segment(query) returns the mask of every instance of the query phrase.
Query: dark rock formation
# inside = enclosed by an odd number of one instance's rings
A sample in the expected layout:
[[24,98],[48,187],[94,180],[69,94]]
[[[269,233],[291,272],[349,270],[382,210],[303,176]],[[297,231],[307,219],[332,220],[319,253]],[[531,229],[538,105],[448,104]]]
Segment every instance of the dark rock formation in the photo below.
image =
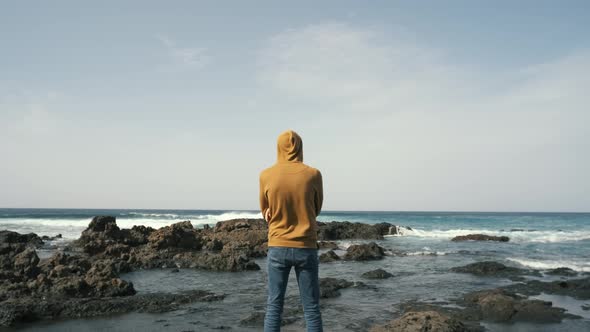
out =
[[136,225],[129,229],[122,229],[120,234],[121,234],[122,243],[133,247],[143,245],[148,243],[149,236],[156,230],[154,228],[141,225]]
[[24,245],[29,247],[38,248],[43,245],[43,240],[37,235],[33,233],[26,234],[22,234],[15,232],[6,230],[2,230],[0,233],[0,251],[1,253],[1,248],[10,245]]
[[57,235],[52,237],[48,236],[45,235],[40,238],[44,241],[53,241],[57,239],[61,239],[62,238],[62,234],[57,234]]
[[218,223],[214,229],[198,230],[193,227],[190,221],[180,222],[155,230],[149,227],[135,226],[130,229],[119,229],[114,217],[103,216],[94,218],[75,245],[82,247],[83,251],[96,259],[114,260],[117,272],[125,272],[142,268],[146,269],[155,268],[197,268],[221,271],[233,271],[256,270],[260,267],[250,259],[253,257],[258,257],[266,255],[266,223],[256,219],[238,219]]
[[336,242],[330,241],[318,241],[318,249],[338,249],[338,246]]
[[381,326],[375,326],[369,331],[374,332],[416,332],[433,331],[440,332],[467,332],[471,331],[461,322],[451,317],[436,311],[426,311],[422,312],[408,312],[401,317],[386,324]]
[[[172,310],[180,304],[197,300],[220,299],[207,292],[194,292],[182,295],[166,294],[156,294],[136,296],[133,284],[119,278],[119,273],[130,271],[132,267],[143,259],[158,262],[158,255],[179,255],[178,250],[181,256],[176,258],[185,265],[197,263],[207,267],[226,271],[259,268],[257,265],[239,253],[230,252],[224,255],[219,254],[212,258],[195,250],[192,244],[188,245],[190,251],[183,247],[186,234],[194,231],[186,224],[168,228],[155,238],[154,243],[169,243],[171,237],[180,241],[159,252],[141,238],[152,232],[147,229],[120,230],[112,217],[100,217],[93,220],[78,244],[84,248],[100,248],[99,254],[92,250],[90,255],[69,255],[59,251],[47,259],[40,260],[34,248],[41,243],[38,237],[33,234],[24,235],[12,232],[3,232],[0,245],[0,326],[10,325],[20,321],[74,317],[85,317],[141,310],[151,311]],[[199,254],[196,258],[182,255]],[[164,257],[163,261],[170,262]]]
[[319,261],[322,263],[326,263],[331,262],[338,260],[340,260],[340,257],[332,250],[330,250],[326,252],[321,254],[319,257]]
[[352,245],[348,248],[344,258],[346,260],[364,261],[367,260],[377,260],[382,259],[385,254],[384,249],[372,241],[371,243],[366,244],[362,244]]
[[578,273],[575,271],[569,268],[565,267],[560,267],[548,271],[547,274],[552,275],[566,276],[570,277],[573,276],[577,276]]
[[16,298],[0,303],[0,326],[10,326],[20,322],[28,322],[46,319],[56,319],[90,317],[127,313],[136,311],[141,312],[157,313],[176,310],[182,305],[198,301],[215,301],[223,299],[223,295],[218,295],[204,291],[197,290],[179,294],[160,293],[154,294],[146,294],[127,297],[83,298],[70,298],[48,297],[40,299],[34,298]]
[[[249,257],[265,257],[267,253],[267,247],[268,237],[267,239],[268,227],[266,222],[262,219],[235,219],[231,220],[218,222],[212,230],[207,230],[203,232],[203,240],[207,242],[206,247],[216,251],[223,249],[225,251],[239,251],[243,254]],[[215,242],[210,245],[209,242]]]
[[551,302],[547,302],[538,300],[529,300],[510,292],[499,289],[474,292],[467,294],[464,298],[464,304],[477,310],[480,319],[497,322],[506,322],[525,321],[539,323],[553,323],[560,322],[565,318],[574,318],[575,316],[565,313],[565,309],[553,307]]
[[118,271],[112,262],[99,260],[92,263],[82,257],[72,257],[59,252],[41,263],[34,250],[27,248],[16,256],[11,270],[4,271],[6,279],[0,282],[0,289],[4,296],[0,296],[0,300],[30,296],[35,297],[57,296],[74,297],[105,297],[134,295],[135,291],[132,284],[118,278]]
[[590,300],[590,277],[563,281],[543,282],[538,280],[530,280],[524,283],[517,283],[504,287],[504,289],[521,294],[530,295],[537,295],[542,293],[569,296],[581,300]]
[[394,275],[382,269],[377,269],[375,270],[369,271],[362,274],[362,277],[370,279],[384,279],[389,278],[394,276]]
[[169,226],[163,227],[151,233],[148,238],[148,245],[152,248],[158,250],[172,248],[177,248],[198,250],[202,248],[202,243],[199,232],[194,229],[190,221],[186,221],[173,224]]
[[117,243],[121,237],[121,233],[119,227],[117,226],[115,217],[107,216],[97,216],[92,219],[87,229],[83,231],[80,238],[76,242],[83,250],[86,253],[93,255],[103,252],[107,246]]
[[359,239],[378,240],[383,239],[383,235],[389,235],[393,229],[394,233],[398,229],[393,225],[388,223],[384,223],[372,225],[368,224],[346,222],[337,222],[318,222],[319,230],[318,239],[324,241],[329,241],[347,239]]
[[507,242],[510,240],[509,237],[505,236],[494,236],[482,234],[468,234],[470,235],[458,236],[455,237],[451,240],[455,242],[462,241],[490,241],[503,242]]
[[341,289],[352,287],[356,284],[353,282],[347,281],[343,279],[329,278],[320,278],[320,293],[322,298],[331,298],[340,296],[342,294],[338,291]]
[[468,273],[480,276],[509,277],[512,277],[523,274],[527,274],[528,272],[524,270],[512,267],[508,267],[503,264],[497,262],[491,261],[485,261],[481,262],[478,262],[459,267],[455,267],[451,269],[451,271],[461,273]]
[[[240,320],[240,326],[255,328],[262,328],[264,325],[265,312],[254,312],[246,317]],[[291,317],[287,316],[292,310],[284,310],[283,315],[281,318],[281,326],[285,326],[294,322],[299,319],[296,317]]]

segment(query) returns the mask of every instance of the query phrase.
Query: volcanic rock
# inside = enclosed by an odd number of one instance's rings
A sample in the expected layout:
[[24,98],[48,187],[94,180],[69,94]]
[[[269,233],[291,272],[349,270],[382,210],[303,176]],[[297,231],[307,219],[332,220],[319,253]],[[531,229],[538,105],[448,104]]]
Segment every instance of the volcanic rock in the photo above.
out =
[[590,300],[590,277],[580,279],[573,279],[562,281],[545,282],[537,280],[530,280],[524,283],[518,283],[503,287],[504,289],[521,294],[530,295],[538,295],[542,293],[569,296],[579,300]]
[[375,270],[369,271],[362,274],[362,277],[370,279],[384,279],[389,278],[394,276],[394,275],[382,269],[377,269]]
[[318,241],[318,249],[338,249],[338,245],[336,242],[330,241]]
[[566,309],[552,307],[552,303],[538,300],[529,300],[510,292],[499,289],[474,292],[468,294],[464,297],[465,305],[470,306],[475,305],[479,311],[481,319],[498,322],[504,322],[525,321],[539,323],[552,323],[561,322],[562,319],[576,317],[565,313]]
[[551,270],[547,272],[546,273],[550,275],[569,276],[577,276],[578,273],[575,271],[569,268],[565,267],[560,267]]
[[462,322],[436,311],[427,311],[423,312],[408,312],[401,317],[382,326],[373,327],[370,331],[373,332],[422,332],[426,331],[439,332],[468,332],[470,331]]
[[6,230],[2,230],[0,233],[0,245],[9,244],[23,244],[29,247],[38,248],[43,245],[43,240],[37,235],[33,233],[26,234],[22,234],[15,232]]
[[182,305],[198,301],[202,302],[219,301],[225,296],[199,290],[195,290],[178,294],[163,293],[145,294],[127,297],[87,298],[80,299],[76,298],[62,298],[48,297],[43,299],[31,298],[16,298],[0,303],[0,326],[10,326],[20,322],[28,322],[45,319],[57,319],[91,317],[120,314],[131,312],[137,312],[158,313],[176,310]]
[[394,225],[388,223],[384,223],[373,225],[360,223],[342,222],[334,222],[318,222],[319,231],[318,235],[318,239],[324,241],[329,241],[347,239],[359,239],[378,240],[383,239],[383,235],[390,235],[390,230],[395,229]]
[[151,248],[158,249],[177,248],[198,250],[201,249],[202,242],[198,231],[194,229],[190,221],[186,221],[173,224],[169,226],[163,227],[151,233],[148,238],[148,244]]
[[341,289],[351,287],[355,285],[355,283],[343,279],[329,278],[320,278],[320,296],[323,298],[331,298],[340,296],[342,294],[338,291]]
[[321,254],[319,257],[319,261],[322,263],[326,263],[331,262],[338,260],[340,260],[340,257],[332,250],[330,250],[326,252]]
[[453,242],[466,241],[490,241],[503,242],[507,242],[510,240],[509,237],[505,236],[494,236],[482,234],[468,234],[470,235],[458,236],[454,237],[452,240]]
[[493,261],[485,261],[481,262],[478,262],[459,267],[455,267],[451,269],[451,271],[461,273],[468,273],[480,276],[508,277],[526,273],[524,270],[512,267],[508,267],[503,264]]
[[383,248],[378,245],[374,242],[366,244],[362,244],[352,245],[348,248],[346,253],[344,257],[345,260],[364,261],[369,260],[377,260],[382,259],[385,254]]

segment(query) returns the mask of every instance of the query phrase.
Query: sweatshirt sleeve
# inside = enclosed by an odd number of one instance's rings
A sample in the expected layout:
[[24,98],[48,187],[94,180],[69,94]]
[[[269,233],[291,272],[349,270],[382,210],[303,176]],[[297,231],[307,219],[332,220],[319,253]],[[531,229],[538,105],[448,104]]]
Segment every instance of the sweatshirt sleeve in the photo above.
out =
[[317,171],[316,184],[316,189],[314,199],[315,209],[316,215],[317,217],[320,213],[322,208],[323,200],[323,180],[320,171]]
[[264,219],[264,214],[265,210],[269,208],[269,205],[265,190],[263,181],[262,174],[260,175],[259,184],[259,200],[260,208]]

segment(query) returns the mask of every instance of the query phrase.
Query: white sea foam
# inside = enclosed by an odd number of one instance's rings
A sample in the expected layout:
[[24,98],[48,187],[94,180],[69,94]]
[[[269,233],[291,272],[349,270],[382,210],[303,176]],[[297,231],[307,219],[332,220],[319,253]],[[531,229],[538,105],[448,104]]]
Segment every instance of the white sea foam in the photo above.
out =
[[[0,229],[6,229],[22,233],[28,233],[32,232],[41,235],[54,236],[57,234],[62,234],[64,240],[73,240],[79,238],[82,231],[86,229],[92,218],[74,219],[48,219],[32,218],[28,219],[22,218],[0,218]],[[130,218],[125,216],[117,218],[117,225],[121,228],[130,228],[136,225],[142,225],[156,228],[160,228],[178,222],[189,219],[194,226],[209,224],[214,224],[220,221],[239,218],[262,218],[261,213],[243,212],[226,212],[221,214],[187,215],[147,213],[132,212],[128,214],[135,217]]]
[[177,214],[163,213],[155,213],[135,212],[131,212],[127,214],[129,215],[138,216],[148,218],[167,218],[176,219],[181,217],[182,216]]
[[0,219],[0,229],[5,229],[21,233],[35,233],[40,236],[54,236],[58,234],[62,234],[64,240],[68,240],[77,239],[82,231],[86,228],[90,220],[91,219],[33,219],[12,218],[8,219]]
[[394,237],[399,236],[403,236],[411,234],[412,229],[408,227],[395,225],[390,227],[389,232],[392,235],[386,235],[386,237],[392,236]]
[[532,232],[526,231],[518,232],[502,231],[486,229],[462,229],[440,230],[423,230],[414,228],[412,229],[406,229],[400,236],[410,236],[426,238],[434,238],[449,239],[458,236],[473,234],[482,234],[500,236],[509,236],[512,242],[535,242],[546,243],[565,242],[586,240],[590,240],[590,231],[557,231],[536,231]]
[[195,216],[196,219],[199,219],[204,220],[202,219],[210,220],[221,221],[233,219],[250,218],[262,218],[262,214],[260,212],[256,213],[250,212],[227,212],[219,215],[215,215],[211,214]]
[[406,256],[444,256],[448,254],[448,252],[440,251],[432,251],[427,250],[423,251],[409,252],[405,253]]
[[130,212],[126,215],[134,216],[134,219],[161,219],[184,220],[209,220],[214,222],[228,220],[232,219],[247,218],[262,218],[261,213],[257,212],[243,212],[233,211],[231,212],[225,212],[221,214],[198,214],[190,215],[184,214],[162,213],[134,212]]
[[565,260],[555,261],[549,261],[537,260],[518,258],[507,258],[507,260],[517,263],[525,267],[542,270],[546,270],[553,269],[561,267],[566,267],[576,271],[583,272],[590,272],[590,262],[572,261]]

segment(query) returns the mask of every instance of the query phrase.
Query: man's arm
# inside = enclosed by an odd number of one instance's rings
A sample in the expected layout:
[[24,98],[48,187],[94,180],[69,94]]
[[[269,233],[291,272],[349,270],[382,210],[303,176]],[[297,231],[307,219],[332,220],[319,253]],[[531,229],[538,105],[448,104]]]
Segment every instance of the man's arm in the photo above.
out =
[[264,186],[263,181],[261,175],[259,182],[259,201],[261,212],[263,216],[264,219],[268,221],[267,217],[269,205]]
[[316,189],[314,197],[315,211],[317,217],[320,213],[322,208],[323,200],[323,181],[322,176],[319,170],[317,172],[316,185]]

